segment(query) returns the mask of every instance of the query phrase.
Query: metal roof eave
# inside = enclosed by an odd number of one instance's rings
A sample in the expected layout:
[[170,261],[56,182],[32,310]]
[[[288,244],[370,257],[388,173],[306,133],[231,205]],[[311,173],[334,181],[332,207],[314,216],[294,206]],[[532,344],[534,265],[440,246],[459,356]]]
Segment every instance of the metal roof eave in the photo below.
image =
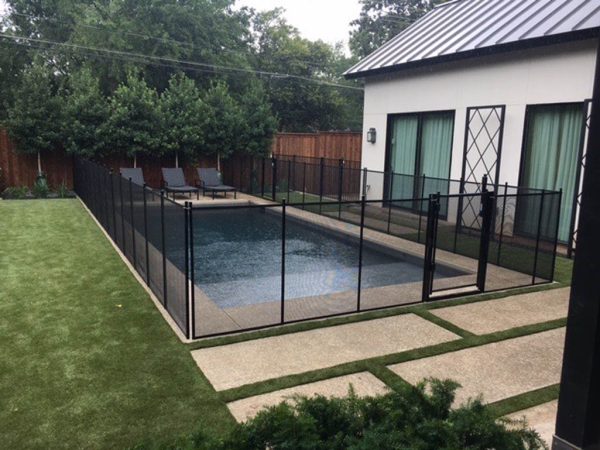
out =
[[349,71],[343,74],[346,79],[357,79],[400,72],[406,70],[423,67],[437,65],[443,63],[490,55],[551,45],[596,38],[600,38],[600,27],[591,28],[547,36],[495,45],[457,53],[447,54],[425,59],[402,63],[397,65],[354,72]]

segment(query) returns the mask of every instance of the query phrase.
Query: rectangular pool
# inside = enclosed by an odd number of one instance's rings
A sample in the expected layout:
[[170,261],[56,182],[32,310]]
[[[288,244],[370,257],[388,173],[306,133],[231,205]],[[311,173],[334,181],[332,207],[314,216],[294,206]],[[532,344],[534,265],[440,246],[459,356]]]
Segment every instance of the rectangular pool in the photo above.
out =
[[[229,308],[281,300],[282,222],[280,212],[266,208],[241,208],[237,209],[194,209],[194,256],[195,282],[213,302],[222,308]],[[357,290],[359,266],[359,240],[341,232],[337,233],[287,215],[286,226],[285,279],[285,299],[289,300]],[[366,288],[421,282],[423,275],[422,259],[365,242],[363,247],[361,287]],[[464,275],[461,271],[439,265],[436,269],[436,279]]]

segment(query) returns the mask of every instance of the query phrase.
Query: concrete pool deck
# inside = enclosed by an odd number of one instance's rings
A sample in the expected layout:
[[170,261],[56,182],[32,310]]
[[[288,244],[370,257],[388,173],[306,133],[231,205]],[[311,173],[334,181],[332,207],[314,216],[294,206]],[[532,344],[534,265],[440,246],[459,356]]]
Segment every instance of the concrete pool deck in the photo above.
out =
[[413,385],[426,378],[451,379],[461,384],[457,392],[455,403],[457,405],[482,394],[484,402],[490,403],[560,383],[565,328],[553,330],[435,356],[390,366],[389,369]]
[[351,362],[456,340],[460,337],[412,313],[398,316],[319,329],[192,351],[192,355],[197,364],[216,390],[220,391],[294,374],[298,374]]
[[[247,329],[281,324],[281,301],[269,301],[243,306],[224,308],[219,307],[200,287],[196,286],[195,291],[197,304],[195,310],[196,336],[200,337],[214,334],[240,331]],[[285,300],[285,322],[319,318],[325,316],[357,312],[357,291],[349,291],[309,297]],[[422,282],[417,282],[361,289],[361,310],[398,306],[420,302],[422,294]],[[478,260],[442,250],[437,250],[437,263],[452,268],[462,271],[467,275],[435,279],[434,286],[436,290],[452,289],[457,286],[474,284]],[[355,239],[360,235],[360,226],[296,208],[288,208],[286,212],[288,216]],[[381,232],[364,228],[364,238],[366,242],[414,257],[422,259],[425,245]],[[531,275],[524,274],[488,263],[486,290],[494,290],[527,285],[531,283]],[[229,204],[249,203],[263,205],[271,205],[274,212],[281,212],[281,207],[269,201],[244,194],[238,194],[238,199],[235,203],[230,199]],[[225,200],[203,200],[202,205],[220,205],[227,204]],[[464,290],[460,293],[469,293]]]
[[293,397],[298,396],[311,397],[319,395],[331,398],[338,398],[347,397],[351,385],[356,395],[360,397],[371,397],[385,394],[390,390],[384,383],[369,372],[362,372],[293,387],[228,403],[228,407],[235,419],[239,422],[243,422],[253,417],[263,409],[280,403],[293,401]]
[[501,331],[533,324],[547,322],[567,317],[568,311],[570,288],[554,289],[530,293],[487,301],[432,310],[431,313],[465,330],[480,335]]
[[527,422],[529,427],[534,429],[546,443],[550,447],[552,443],[553,436],[555,431],[556,418],[558,409],[558,401],[554,400],[510,415],[506,417],[513,420],[520,420],[524,418]]

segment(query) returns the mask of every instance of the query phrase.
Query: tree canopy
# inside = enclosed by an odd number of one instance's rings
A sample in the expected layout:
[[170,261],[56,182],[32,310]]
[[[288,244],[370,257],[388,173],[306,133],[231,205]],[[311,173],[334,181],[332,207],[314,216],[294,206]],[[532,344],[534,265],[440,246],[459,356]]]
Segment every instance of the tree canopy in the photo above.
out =
[[363,58],[370,54],[383,44],[398,34],[424,15],[436,5],[446,0],[360,0],[362,7],[360,17],[351,23],[355,28],[351,33],[350,46],[353,55],[359,58]]

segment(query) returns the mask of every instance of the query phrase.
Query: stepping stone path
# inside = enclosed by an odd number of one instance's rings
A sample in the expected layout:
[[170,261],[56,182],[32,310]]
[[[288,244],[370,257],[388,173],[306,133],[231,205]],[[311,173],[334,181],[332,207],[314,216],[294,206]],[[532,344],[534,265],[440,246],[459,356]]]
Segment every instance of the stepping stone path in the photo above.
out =
[[346,376],[338,377],[322,381],[302,385],[244,399],[232,402],[227,405],[235,419],[239,422],[245,421],[253,417],[261,410],[267,407],[276,405],[284,401],[293,401],[293,397],[298,395],[309,397],[320,395],[328,397],[336,397],[340,398],[348,395],[350,384],[358,397],[370,397],[384,394],[389,391],[386,385],[373,375],[367,372],[363,372]]
[[570,288],[560,288],[514,296],[507,298],[437,309],[430,311],[435,315],[463,329],[478,335],[482,335],[528,325],[546,322],[567,317],[569,300]]
[[490,403],[531,391],[559,383],[560,379],[565,332],[564,328],[553,330],[431,357],[390,366],[391,370],[410,383],[415,384],[426,378],[451,379],[460,383],[463,387],[458,389],[455,404],[458,405],[481,394],[485,402]]
[[460,338],[451,332],[413,314],[406,314],[391,317],[325,328],[193,351],[192,355],[199,367],[218,392],[224,390],[281,377],[321,369],[355,361],[396,353],[455,340]]

